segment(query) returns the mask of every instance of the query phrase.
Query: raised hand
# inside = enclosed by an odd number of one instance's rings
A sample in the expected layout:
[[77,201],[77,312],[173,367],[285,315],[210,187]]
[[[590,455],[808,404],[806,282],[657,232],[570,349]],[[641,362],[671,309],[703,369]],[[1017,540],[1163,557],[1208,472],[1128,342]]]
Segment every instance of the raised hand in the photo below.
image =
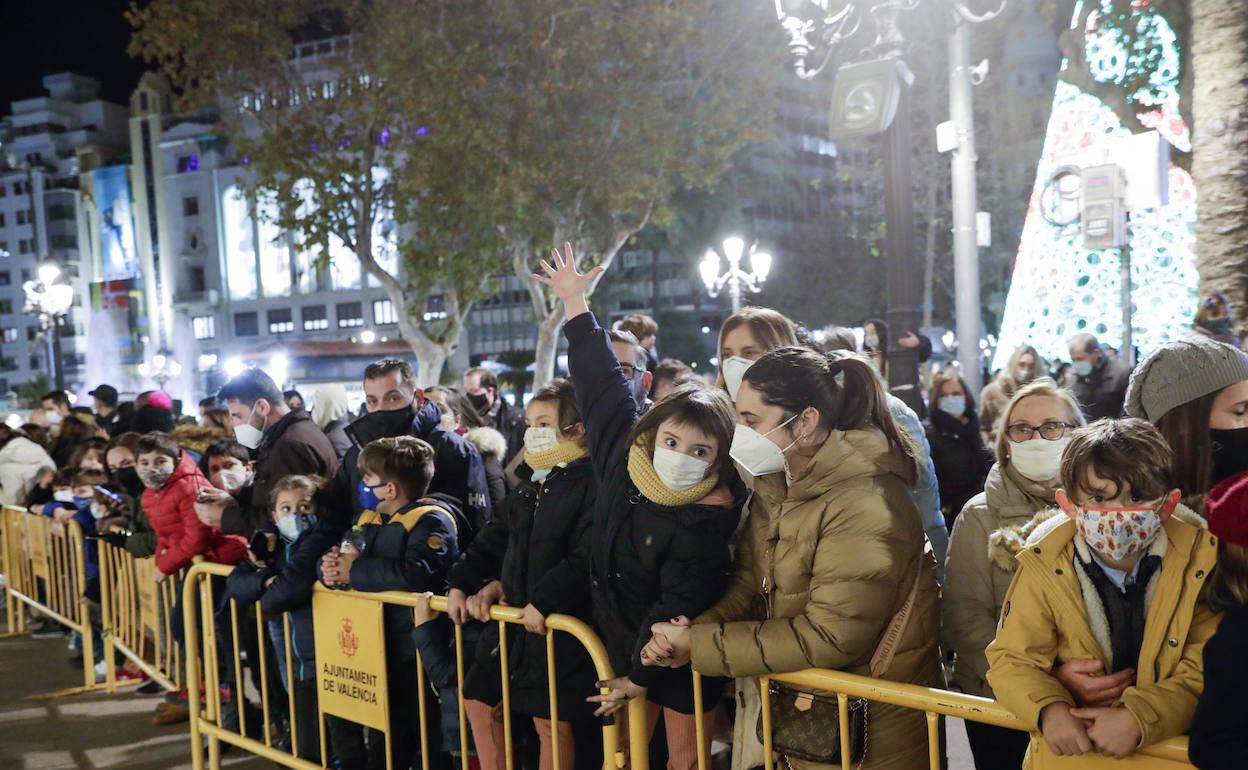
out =
[[570,243],[565,243],[563,255],[556,249],[552,250],[552,264],[544,260],[540,262],[545,275],[535,273],[531,276],[533,280],[550,288],[565,305],[566,315],[569,319],[588,311],[585,294],[598,276],[606,270],[603,266],[597,266],[584,273],[578,271],[574,254]]

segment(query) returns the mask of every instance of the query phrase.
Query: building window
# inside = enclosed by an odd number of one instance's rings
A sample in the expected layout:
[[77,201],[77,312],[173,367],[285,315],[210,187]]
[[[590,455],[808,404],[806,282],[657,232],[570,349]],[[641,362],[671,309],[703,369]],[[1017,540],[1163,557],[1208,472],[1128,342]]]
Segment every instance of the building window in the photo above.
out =
[[214,353],[203,353],[198,356],[197,367],[201,372],[214,370],[217,366],[218,362],[218,356]]
[[75,206],[62,204],[60,205],[50,205],[47,210],[47,215],[50,220],[62,221],[65,220],[73,220],[76,216]]
[[35,326],[26,326],[26,339],[29,341],[35,341],[37,338],[39,329]]
[[242,312],[234,314],[235,337],[253,336],[259,335],[259,327],[258,312]]
[[325,306],[306,306],[301,309],[303,328],[306,331],[314,331],[325,330],[329,328],[329,323]]
[[8,249],[8,243],[5,241],[0,241],[0,257],[7,257],[12,256]]
[[385,300],[375,300],[373,303],[373,317],[375,325],[390,325],[398,323],[398,317],[393,302],[387,299]]
[[29,215],[28,211],[20,210],[16,212],[16,221],[17,225],[24,225],[28,223]]
[[32,355],[29,358],[29,369],[36,370],[40,368],[40,365],[38,356]]
[[6,286],[11,285],[11,271],[0,271],[0,286]]
[[215,316],[198,316],[192,318],[192,326],[195,339],[200,340],[215,338]]
[[292,311],[289,309],[277,309],[267,311],[268,326],[270,334],[277,334],[290,333],[294,331],[294,325]]
[[20,181],[18,181],[13,183],[13,189],[14,195],[20,195],[24,194],[24,184]]
[[19,254],[27,254],[31,252],[31,240],[27,239],[19,239]]
[[177,173],[184,173],[198,171],[200,167],[200,161],[197,154],[193,153],[188,155],[179,156],[177,160]]
[[12,300],[6,299],[0,299],[0,315],[8,315],[13,313],[13,305]]
[[4,213],[0,211],[0,227],[2,227],[6,226],[6,222]]
[[346,303],[337,303],[336,310],[339,328],[346,328],[359,327],[364,325],[362,306],[362,302],[350,302]]
[[189,217],[198,216],[198,200],[197,196],[185,196],[182,201],[183,205],[183,215]]
[[7,327],[0,330],[0,335],[5,343],[9,343],[16,342],[19,337],[19,332],[17,328],[13,327]]

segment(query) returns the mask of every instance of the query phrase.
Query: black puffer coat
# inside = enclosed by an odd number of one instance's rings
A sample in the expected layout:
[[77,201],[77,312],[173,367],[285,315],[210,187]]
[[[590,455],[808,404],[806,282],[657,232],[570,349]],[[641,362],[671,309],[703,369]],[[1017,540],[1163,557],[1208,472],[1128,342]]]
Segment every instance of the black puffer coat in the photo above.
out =
[[939,496],[946,525],[951,532],[955,521],[968,500],[983,491],[988,472],[993,464],[993,456],[984,445],[977,417],[973,413],[965,424],[939,409],[934,409],[924,423],[939,487]]
[[[648,699],[683,713],[694,712],[691,668],[672,669],[642,666],[639,653],[652,636],[651,625],[682,615],[694,618],[715,604],[725,592],[732,563],[729,546],[748,492],[734,472],[731,483],[732,505],[724,506],[693,504],[676,507],[661,506],[645,498],[632,482],[627,469],[628,441],[638,410],[605,333],[590,312],[569,320],[563,328],[569,343],[569,361],[578,407],[586,426],[590,452],[599,491],[594,516],[590,554],[593,615],[597,630],[607,648],[615,673],[648,688]],[[724,680],[703,678],[704,705],[714,707]]]
[[[542,485],[526,481],[509,494],[494,519],[475,539],[465,555],[450,571],[450,585],[471,595],[494,579],[501,579],[508,605],[518,608],[531,603],[544,615],[566,614],[591,622],[589,595],[584,589],[589,574],[581,546],[588,544],[597,489],[588,457],[564,466],[553,469]],[[529,633],[522,626],[508,625],[508,649],[512,709],[524,715],[550,718],[545,637]],[[555,633],[560,719],[567,720],[590,716],[593,710],[584,699],[594,693],[595,671],[581,644],[566,633]],[[494,704],[501,700],[498,624],[488,624],[477,648],[477,661],[465,679],[465,697]]]

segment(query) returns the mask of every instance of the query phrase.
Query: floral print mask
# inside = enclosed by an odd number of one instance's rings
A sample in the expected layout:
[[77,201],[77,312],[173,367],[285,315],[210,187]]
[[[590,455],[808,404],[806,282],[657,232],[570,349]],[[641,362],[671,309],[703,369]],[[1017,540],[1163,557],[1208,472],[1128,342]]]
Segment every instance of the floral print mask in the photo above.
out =
[[1152,507],[1132,508],[1103,507],[1084,505],[1076,507],[1077,514],[1076,525],[1089,547],[1103,556],[1119,561],[1134,553],[1148,548],[1156,538],[1161,530],[1162,522],[1156,509]]

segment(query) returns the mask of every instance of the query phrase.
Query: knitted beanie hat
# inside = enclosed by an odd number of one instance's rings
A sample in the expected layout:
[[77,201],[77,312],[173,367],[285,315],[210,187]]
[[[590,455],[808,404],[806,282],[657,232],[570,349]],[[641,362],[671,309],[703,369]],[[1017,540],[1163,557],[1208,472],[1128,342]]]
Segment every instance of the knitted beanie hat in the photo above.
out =
[[1242,381],[1248,380],[1248,355],[1230,345],[1195,336],[1166,343],[1147,356],[1131,374],[1126,396],[1126,411],[1130,416],[1145,419],[1155,424],[1172,409]]
[[1248,547],[1248,473],[1242,473],[1225,480],[1213,487],[1206,498],[1205,507],[1211,533],[1230,543],[1243,547]]

